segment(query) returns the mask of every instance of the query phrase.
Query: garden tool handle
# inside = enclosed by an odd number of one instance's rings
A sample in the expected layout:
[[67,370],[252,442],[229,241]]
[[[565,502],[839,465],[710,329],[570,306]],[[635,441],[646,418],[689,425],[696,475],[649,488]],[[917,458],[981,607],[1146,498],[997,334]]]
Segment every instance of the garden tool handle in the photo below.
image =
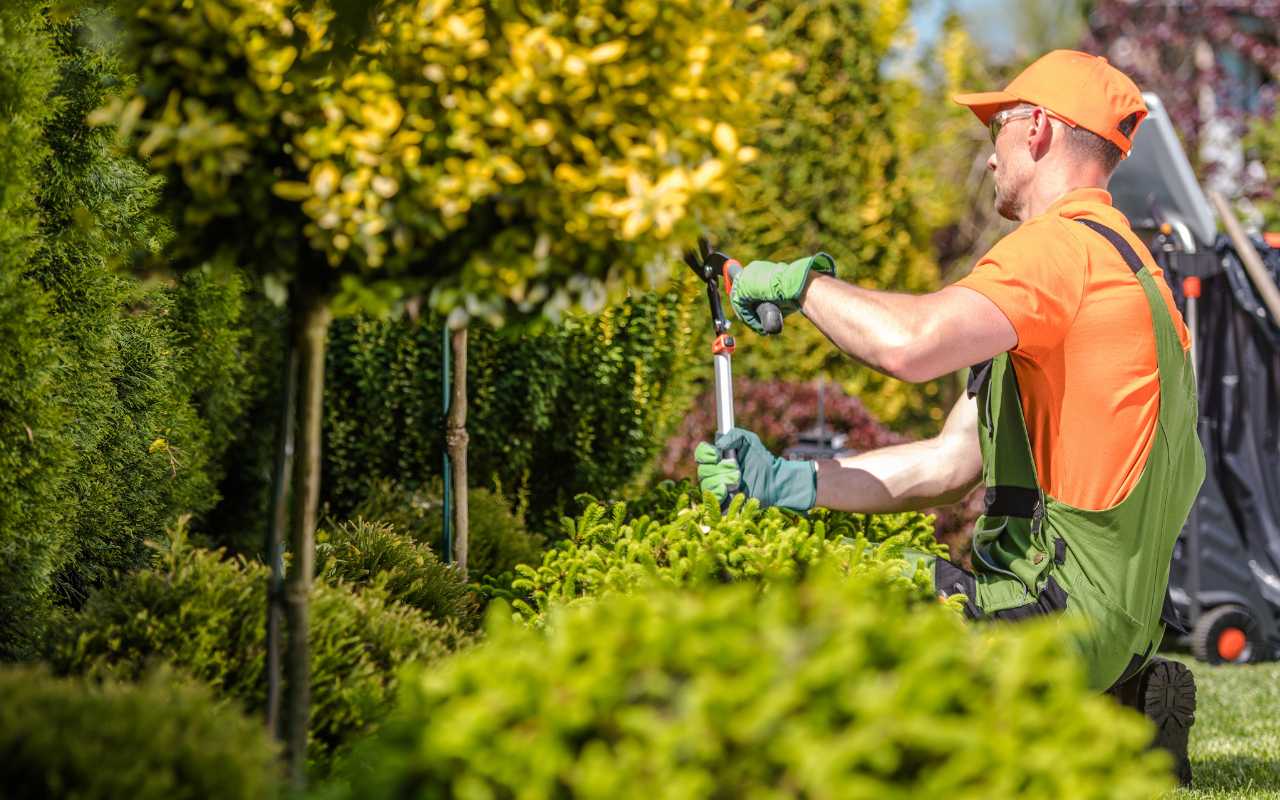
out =
[[[781,332],[783,325],[783,317],[777,305],[771,302],[764,301],[755,305],[755,310],[767,335],[774,335]],[[739,262],[733,259],[728,259],[724,265],[724,275],[726,286],[726,292],[731,295],[732,289],[732,283],[744,269]]]

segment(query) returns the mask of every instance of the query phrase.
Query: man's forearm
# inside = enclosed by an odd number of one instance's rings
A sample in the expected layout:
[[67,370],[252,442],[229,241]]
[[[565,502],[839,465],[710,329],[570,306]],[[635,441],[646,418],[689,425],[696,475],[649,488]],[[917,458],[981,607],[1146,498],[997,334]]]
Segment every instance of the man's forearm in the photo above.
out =
[[864,513],[876,513],[914,510],[961,500],[982,478],[982,460],[978,437],[977,403],[965,395],[951,409],[941,432],[933,438],[879,449],[851,457],[818,462],[816,505],[834,509]]
[[865,513],[886,513],[921,509],[959,501],[978,483],[981,475],[979,461],[976,468],[965,459],[956,459],[954,450],[943,439],[935,438],[880,449],[850,457],[818,461],[816,505],[832,509]]

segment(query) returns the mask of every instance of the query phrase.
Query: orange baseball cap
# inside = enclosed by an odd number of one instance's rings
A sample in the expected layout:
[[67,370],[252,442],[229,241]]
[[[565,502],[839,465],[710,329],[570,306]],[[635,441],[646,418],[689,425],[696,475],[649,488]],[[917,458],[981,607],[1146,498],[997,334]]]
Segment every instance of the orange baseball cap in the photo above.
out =
[[1120,131],[1119,123],[1134,113],[1138,115],[1133,134],[1149,112],[1136,84],[1102,57],[1071,50],[1055,50],[1041,57],[1027,67],[1002,91],[955,95],[953,101],[970,108],[985,126],[1000,107],[1024,102],[1044,107],[1074,125],[1084,128],[1115,144],[1127,157],[1132,145],[1131,138]]

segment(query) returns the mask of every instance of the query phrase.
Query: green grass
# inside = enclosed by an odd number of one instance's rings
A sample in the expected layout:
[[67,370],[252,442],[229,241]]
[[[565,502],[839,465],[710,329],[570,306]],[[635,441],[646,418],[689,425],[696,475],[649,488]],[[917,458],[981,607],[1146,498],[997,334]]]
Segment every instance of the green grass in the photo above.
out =
[[1179,655],[1193,670],[1197,685],[1197,703],[1196,720],[1191,730],[1189,747],[1193,774],[1193,788],[1170,793],[1167,800],[1210,800],[1280,798],[1280,663],[1239,666],[1210,666]]

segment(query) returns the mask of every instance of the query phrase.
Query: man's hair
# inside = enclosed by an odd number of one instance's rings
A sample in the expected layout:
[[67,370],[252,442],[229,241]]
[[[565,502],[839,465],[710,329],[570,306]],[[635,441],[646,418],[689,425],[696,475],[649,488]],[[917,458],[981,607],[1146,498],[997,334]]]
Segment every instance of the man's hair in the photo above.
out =
[[[1100,136],[1081,127],[1072,128],[1065,126],[1067,145],[1077,156],[1093,160],[1101,165],[1108,174],[1114,171],[1123,157],[1123,152],[1114,144]],[[1138,115],[1136,111],[1120,122],[1118,128],[1127,137],[1131,137],[1138,122]]]

